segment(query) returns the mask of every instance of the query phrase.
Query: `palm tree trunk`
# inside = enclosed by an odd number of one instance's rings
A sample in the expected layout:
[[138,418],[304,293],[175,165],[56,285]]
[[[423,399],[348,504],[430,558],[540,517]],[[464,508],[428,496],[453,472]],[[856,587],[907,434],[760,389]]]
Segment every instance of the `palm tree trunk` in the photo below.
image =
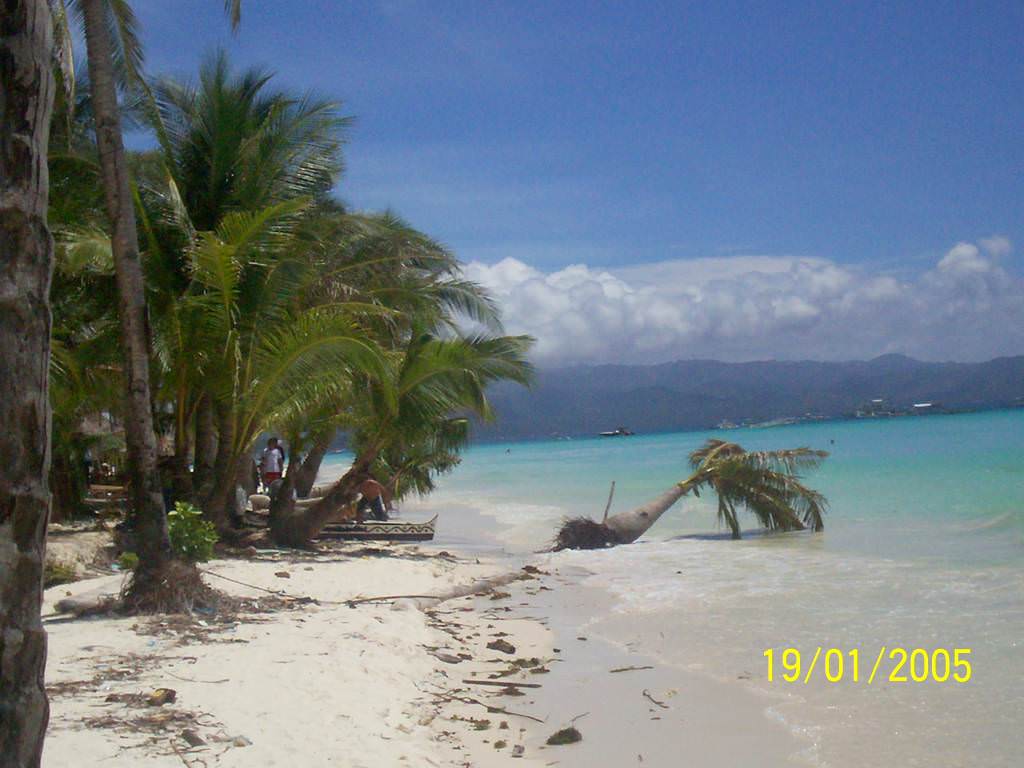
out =
[[687,482],[675,485],[656,498],[635,509],[608,517],[605,524],[611,529],[622,544],[634,542],[641,536],[669,509],[683,496],[690,491],[691,485]]
[[323,460],[329,448],[333,434],[326,434],[318,437],[299,466],[295,480],[295,491],[300,498],[308,497],[314,484]]
[[271,536],[279,545],[303,547],[308,546],[326,524],[346,506],[356,499],[358,486],[369,477],[369,470],[378,453],[376,447],[361,454],[351,467],[316,504],[299,512],[290,514],[280,513],[271,519]]
[[124,355],[124,373],[127,385],[125,431],[140,567],[159,571],[171,557],[166,518],[157,466],[157,446],[153,422],[149,377],[149,337],[145,290],[131,190],[122,138],[120,114],[115,84],[111,42],[106,16],[106,0],[82,0],[94,118],[108,214],[112,229],[112,247],[119,297],[119,313]]
[[39,767],[49,710],[43,681],[47,640],[40,618],[47,517],[49,512],[50,412],[48,397],[50,318],[49,296],[54,249],[47,225],[48,180],[47,165],[48,135],[54,91],[51,20],[46,0],[14,0],[5,3],[0,26],[0,393],[0,428],[4,433],[0,478],[0,767]]
[[228,506],[229,494],[233,493],[238,467],[237,457],[232,452],[235,434],[233,416],[229,406],[221,404],[217,409],[218,443],[211,481],[201,503],[204,515],[220,529],[226,527],[228,520]]
[[209,486],[214,475],[214,466],[218,446],[216,428],[216,417],[214,403],[208,395],[202,395],[196,409],[195,426],[195,439],[193,485],[193,491],[200,498],[209,491]]

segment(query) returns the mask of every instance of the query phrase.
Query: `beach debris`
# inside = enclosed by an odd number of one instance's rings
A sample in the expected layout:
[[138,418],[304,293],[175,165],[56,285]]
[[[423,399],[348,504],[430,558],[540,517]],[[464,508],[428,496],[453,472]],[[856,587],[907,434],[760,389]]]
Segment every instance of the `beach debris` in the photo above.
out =
[[486,648],[509,654],[514,654],[516,650],[515,646],[503,639],[499,638],[487,644]]
[[517,758],[521,758],[525,751],[524,745],[514,745],[512,752],[512,757]]
[[580,641],[587,641],[587,637],[583,636],[578,636],[576,639]]
[[489,600],[497,600],[506,599],[511,597],[511,593],[502,591],[496,591],[491,594]]
[[461,683],[468,684],[490,686],[494,686],[504,688],[514,687],[533,688],[541,688],[541,684],[530,683],[506,682],[495,680],[485,680],[463,679]]
[[274,573],[275,577],[286,579],[290,579],[291,575],[288,571],[278,571]]
[[619,673],[623,672],[634,671],[647,670],[654,669],[654,667],[649,665],[644,665],[640,666],[629,666],[616,668],[609,670],[609,673]]
[[508,730],[509,726],[508,722],[503,720],[499,723],[499,727],[498,725],[499,730]]
[[579,730],[572,726],[558,730],[546,740],[546,745],[564,745],[576,743],[582,740],[582,735]]
[[244,736],[240,735],[233,738],[231,742],[233,746],[238,747],[244,747],[252,745],[252,741]]
[[460,656],[442,652],[436,652],[431,655],[445,663],[452,664],[456,664],[461,663],[464,659]]
[[195,747],[205,745],[206,741],[193,729],[186,729],[181,732],[182,739],[188,743],[190,747]]
[[147,698],[147,704],[150,706],[162,706],[166,704],[175,702],[177,697],[177,693],[174,689],[168,688],[156,688]]
[[499,750],[507,747],[507,740],[498,740],[493,743],[494,748]]
[[656,699],[651,695],[648,689],[644,689],[641,694],[647,699],[659,707],[663,709],[669,709],[669,706],[663,702]]

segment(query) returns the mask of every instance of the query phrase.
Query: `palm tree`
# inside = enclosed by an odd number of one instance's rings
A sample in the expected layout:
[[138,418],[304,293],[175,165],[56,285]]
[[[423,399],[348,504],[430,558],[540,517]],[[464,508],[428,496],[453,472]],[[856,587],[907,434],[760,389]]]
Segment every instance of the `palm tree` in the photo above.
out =
[[[218,427],[229,427],[226,413],[206,385],[205,368],[217,357],[198,355],[196,340],[188,335],[195,327],[196,302],[181,302],[183,296],[207,290],[193,279],[191,256],[203,232],[214,232],[232,212],[263,210],[272,205],[301,198],[313,201],[306,209],[305,220],[316,219],[324,208],[334,208],[326,196],[342,168],[339,149],[348,120],[339,114],[337,104],[306,94],[294,94],[270,88],[270,75],[256,68],[234,74],[223,52],[204,63],[196,86],[163,79],[152,87],[153,100],[144,100],[139,109],[159,141],[160,151],[148,160],[140,177],[140,217],[151,268],[149,272],[160,388],[156,396],[173,414],[177,491],[207,504],[224,484],[221,474],[234,471],[227,463],[231,440],[223,441],[217,457]],[[194,477],[187,476],[190,440],[194,433]]]
[[226,216],[215,232],[201,234],[192,254],[194,285],[181,300],[187,311],[195,310],[194,349],[211,360],[204,373],[206,389],[218,408],[219,430],[217,482],[203,509],[221,527],[226,524],[238,476],[249,467],[252,444],[264,429],[293,415],[314,409],[323,397],[322,393],[357,377],[383,378],[384,362],[375,344],[360,326],[357,315],[347,305],[304,307],[300,300],[304,287],[314,279],[313,267],[293,246],[292,227],[305,206],[302,200],[272,206],[256,213],[236,213]]
[[4,233],[0,240],[0,367],[0,421],[6,442],[4,469],[0,479],[0,643],[0,766],[39,766],[49,709],[43,682],[46,654],[46,635],[40,620],[43,564],[50,499],[48,476],[50,457],[48,386],[50,319],[49,294],[53,247],[47,224],[48,177],[46,172],[47,144],[54,90],[52,70],[53,42],[47,0],[17,0],[5,3],[0,44],[0,210]]
[[[123,372],[127,396],[125,402],[125,432],[139,562],[139,585],[144,585],[146,573],[159,574],[172,557],[157,461],[157,444],[153,418],[149,368],[150,345],[144,274],[140,258],[133,198],[122,137],[120,108],[117,93],[117,72],[126,72],[137,78],[141,64],[141,52],[135,33],[134,17],[124,0],[78,0],[85,30],[95,130],[111,232],[111,242],[119,295],[119,313],[124,359]],[[111,28],[117,29],[118,36],[111,35]]]
[[320,501],[303,510],[292,512],[286,508],[271,511],[271,534],[279,543],[305,547],[329,520],[354,499],[357,486],[367,478],[373,465],[388,449],[421,443],[456,413],[471,412],[486,420],[494,416],[486,396],[487,385],[505,379],[527,385],[532,380],[533,368],[526,358],[533,339],[523,336],[484,336],[439,338],[429,333],[414,333],[407,346],[392,354],[389,376],[369,382],[353,420],[358,424],[353,434],[356,457],[352,467],[324,494]]
[[[436,333],[457,332],[459,320],[468,320],[497,333],[502,328],[498,311],[485,289],[461,277],[461,265],[450,251],[391,213],[375,215],[336,213],[312,217],[300,236],[315,267],[316,280],[303,297],[308,306],[344,304],[351,307],[368,306],[388,310],[367,316],[364,322],[381,346],[394,350],[401,349],[410,340],[413,326]],[[307,423],[301,419],[285,428],[293,458],[305,452],[300,465],[284,477],[287,490],[293,484],[299,498],[308,496],[321,463],[337,431],[352,427],[350,412],[351,391],[339,389],[337,403],[324,403],[323,412]]]
[[737,514],[738,508],[746,508],[755,515],[761,525],[771,530],[786,531],[803,530],[809,526],[814,532],[823,530],[823,515],[828,505],[823,495],[801,483],[801,473],[816,468],[828,456],[828,452],[802,448],[783,450],[748,452],[737,444],[713,439],[689,455],[693,474],[653,500],[633,510],[613,515],[601,523],[585,518],[576,518],[565,521],[557,536],[553,549],[578,548],[596,548],[636,541],[670,508],[683,496],[692,491],[698,497],[702,490],[714,491],[718,499],[718,519],[729,527],[735,540],[741,535]]

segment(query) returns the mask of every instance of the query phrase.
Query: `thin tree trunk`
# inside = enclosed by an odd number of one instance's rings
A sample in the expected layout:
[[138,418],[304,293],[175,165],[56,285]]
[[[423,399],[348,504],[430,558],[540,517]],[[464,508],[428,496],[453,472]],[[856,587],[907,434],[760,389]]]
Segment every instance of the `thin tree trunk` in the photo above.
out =
[[190,442],[188,432],[176,428],[175,441],[175,451],[172,460],[172,490],[175,500],[187,500],[192,498],[194,488],[192,475],[189,469]]
[[231,455],[234,442],[234,424],[229,406],[221,404],[217,409],[218,443],[213,469],[213,474],[209,489],[202,500],[202,508],[206,517],[220,529],[226,527],[228,520],[228,502],[229,494],[233,493],[238,467],[237,457]]
[[48,481],[51,431],[48,391],[49,344],[51,320],[49,300],[53,247],[47,224],[48,181],[47,158],[49,128],[54,91],[51,20],[46,0],[7,0],[0,16],[0,393],[0,426],[5,438],[0,443],[0,597],[0,767],[38,768],[49,711],[44,685],[47,638],[40,619],[46,530],[50,501]]
[[153,421],[149,377],[149,335],[143,271],[139,254],[135,214],[122,138],[120,114],[115,84],[110,33],[107,23],[106,0],[81,0],[85,29],[94,118],[108,214],[112,230],[112,247],[119,297],[119,312],[127,389],[125,430],[140,568],[159,571],[171,557],[166,518],[157,466],[157,445]]
[[204,394],[197,405],[195,421],[195,439],[193,485],[194,493],[201,498],[205,493],[209,493],[211,483],[214,476],[214,468],[218,445],[216,429],[216,415],[213,401],[209,396]]
[[330,446],[333,434],[329,433],[321,436],[316,439],[297,471],[297,475],[295,479],[295,491],[300,498],[308,497],[314,484],[323,460]]

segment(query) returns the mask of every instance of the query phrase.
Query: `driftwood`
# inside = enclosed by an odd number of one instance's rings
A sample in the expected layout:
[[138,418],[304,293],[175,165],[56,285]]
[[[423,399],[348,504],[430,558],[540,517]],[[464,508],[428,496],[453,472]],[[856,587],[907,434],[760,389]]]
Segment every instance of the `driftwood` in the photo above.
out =
[[511,681],[489,680],[484,680],[464,679],[460,682],[466,684],[492,686],[503,688],[515,687],[528,688],[541,688],[541,684],[523,683]]

